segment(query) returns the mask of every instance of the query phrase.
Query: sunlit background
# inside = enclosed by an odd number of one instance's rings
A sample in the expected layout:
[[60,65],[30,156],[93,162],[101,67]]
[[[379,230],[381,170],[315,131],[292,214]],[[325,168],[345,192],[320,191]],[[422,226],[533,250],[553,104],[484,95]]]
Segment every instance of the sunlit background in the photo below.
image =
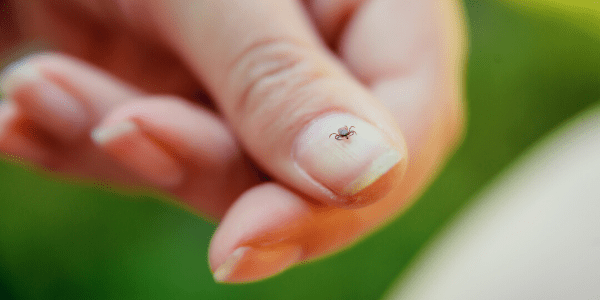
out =
[[597,1],[554,1],[509,1],[472,0],[464,2],[470,41],[466,86],[468,125],[466,139],[440,175],[416,205],[386,227],[349,249],[327,258],[296,267],[278,276],[258,283],[239,285],[214,284],[207,262],[207,248],[215,225],[156,196],[128,196],[104,186],[82,185],[43,177],[5,157],[0,164],[0,299],[332,299],[379,299],[419,251],[480,189],[539,139],[576,114],[591,107],[600,100],[600,6]]

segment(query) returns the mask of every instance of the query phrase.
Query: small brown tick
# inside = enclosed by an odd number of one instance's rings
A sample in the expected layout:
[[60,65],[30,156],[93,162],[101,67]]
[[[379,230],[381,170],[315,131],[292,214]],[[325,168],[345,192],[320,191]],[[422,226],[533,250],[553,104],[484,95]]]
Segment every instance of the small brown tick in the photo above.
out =
[[357,134],[356,132],[351,129],[355,127],[353,126],[352,125],[349,129],[348,126],[344,126],[344,127],[338,129],[338,133],[333,133],[328,137],[330,137],[333,135],[335,135],[335,139],[338,140],[340,140],[345,137],[347,139],[349,139],[349,136]]

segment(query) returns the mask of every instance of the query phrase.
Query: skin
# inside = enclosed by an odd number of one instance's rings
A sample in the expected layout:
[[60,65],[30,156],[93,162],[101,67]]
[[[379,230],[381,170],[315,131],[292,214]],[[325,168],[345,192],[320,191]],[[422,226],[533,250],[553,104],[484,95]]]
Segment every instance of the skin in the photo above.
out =
[[[11,104],[0,108],[0,151],[26,159],[65,176],[91,177],[129,185],[151,186],[173,194],[179,201],[220,222],[209,249],[209,262],[217,280],[229,282],[254,281],[270,276],[298,263],[328,254],[347,246],[407,208],[430,181],[460,140],[463,121],[462,78],[465,41],[460,7],[453,1],[338,0],[284,1],[262,7],[258,1],[164,1],[160,0],[134,1],[49,1],[0,1],[2,7],[9,7],[9,17],[2,21],[1,51],[4,60],[15,60],[27,48],[49,47],[52,53],[31,56],[20,64],[36,72],[45,82],[63,89],[85,108],[82,123],[69,121],[82,116],[44,109],[39,95],[29,95],[33,83],[22,80],[11,83]],[[332,206],[316,188],[299,179],[286,167],[287,161],[269,159],[289,152],[295,133],[288,128],[302,129],[306,121],[277,119],[293,102],[275,105],[269,94],[249,99],[236,92],[254,85],[235,75],[236,61],[261,61],[261,43],[271,46],[291,45],[305,62],[322,61],[325,80],[307,79],[314,84],[301,87],[312,96],[350,91],[350,98],[336,100],[340,107],[382,129],[396,149],[409,157],[363,192],[378,196],[360,208]],[[101,144],[90,138],[96,128],[113,128],[126,121],[134,123],[135,129]],[[294,111],[312,117],[330,108],[326,100],[297,107]],[[149,162],[125,150],[130,144],[159,158]],[[212,9],[229,12],[225,14],[196,15]],[[263,13],[255,15],[235,11],[237,7]],[[273,107],[266,116],[261,107]],[[169,171],[168,179],[156,175]],[[270,175],[268,180],[257,169]],[[292,86],[284,77],[282,84]]]

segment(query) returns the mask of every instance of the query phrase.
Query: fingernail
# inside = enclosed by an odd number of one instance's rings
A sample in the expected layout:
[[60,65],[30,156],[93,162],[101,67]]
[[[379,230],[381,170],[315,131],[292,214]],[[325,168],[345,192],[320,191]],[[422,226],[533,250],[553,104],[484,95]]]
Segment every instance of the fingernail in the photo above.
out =
[[[341,203],[331,203],[340,206],[348,206],[363,205],[382,198],[392,187],[394,181],[399,180],[401,171],[400,163],[404,157],[398,150],[391,145],[380,130],[374,126],[354,116],[347,114],[332,114],[311,122],[297,138],[293,156],[299,169],[319,183],[341,197]],[[350,134],[346,136],[344,131],[341,136],[338,131],[347,126]]]
[[71,95],[62,88],[51,81],[43,77],[35,67],[22,61],[9,66],[0,76],[1,87],[4,94],[24,108],[23,113],[42,125],[48,130],[55,133],[59,137],[63,137],[67,139],[79,138],[87,129],[88,117],[84,107],[80,104],[78,100]]
[[183,169],[177,161],[162,148],[153,141],[132,121],[126,120],[111,126],[95,128],[91,136],[93,141],[137,174],[153,183],[162,187],[172,187],[177,185],[184,179],[184,174]]
[[261,280],[277,274],[286,269],[301,259],[302,249],[299,245],[280,245],[276,247],[266,247],[256,248],[247,246],[238,248],[216,269],[213,275],[215,281],[232,283],[247,282]]

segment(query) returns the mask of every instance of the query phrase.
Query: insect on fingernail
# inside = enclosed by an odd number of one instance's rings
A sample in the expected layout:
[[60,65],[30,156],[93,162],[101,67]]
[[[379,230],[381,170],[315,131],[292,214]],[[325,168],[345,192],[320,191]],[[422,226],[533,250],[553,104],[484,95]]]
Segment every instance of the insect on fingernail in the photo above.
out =
[[349,139],[349,136],[357,134],[352,128],[354,128],[354,126],[351,126],[349,129],[348,126],[345,126],[338,129],[338,133],[333,133],[328,137],[330,137],[333,135],[335,135],[335,139],[338,140],[340,140],[345,137],[347,139]]

